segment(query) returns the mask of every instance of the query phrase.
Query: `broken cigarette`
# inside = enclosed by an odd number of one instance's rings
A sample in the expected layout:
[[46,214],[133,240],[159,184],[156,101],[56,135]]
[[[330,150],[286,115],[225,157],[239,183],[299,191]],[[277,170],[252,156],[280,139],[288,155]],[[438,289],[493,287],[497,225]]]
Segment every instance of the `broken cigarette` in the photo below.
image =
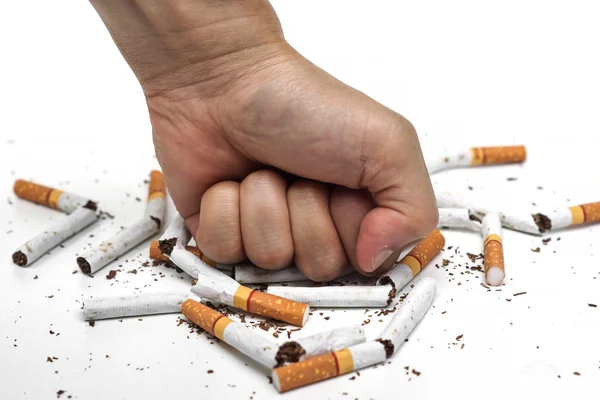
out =
[[491,286],[498,286],[503,282],[505,275],[502,239],[502,225],[499,213],[490,213],[485,216],[482,221],[482,234],[484,241],[484,262],[485,276],[487,284]]
[[18,248],[12,255],[12,259],[15,264],[23,267],[28,266],[58,245],[98,220],[98,216],[95,203],[91,201],[53,224],[40,234],[29,240]]
[[387,273],[377,280],[377,285],[390,285],[398,292],[417,275],[442,249],[445,244],[445,238],[438,229],[433,231],[422,240],[397,264]]
[[150,176],[149,195],[144,218],[124,229],[111,238],[103,242],[96,248],[90,250],[76,259],[79,267],[84,274],[91,275],[105,266],[126,252],[158,232],[163,218],[166,201],[166,190],[163,176],[161,172],[153,170]]
[[188,290],[180,292],[171,292],[140,294],[120,296],[111,296],[91,297],[83,302],[83,312],[86,320],[96,320],[134,316],[139,316],[172,313],[180,313],[182,303],[191,296]]
[[438,228],[447,228],[464,229],[479,232],[481,231],[481,219],[473,212],[467,209],[459,208],[438,208],[439,219]]
[[288,267],[280,270],[268,271],[249,264],[245,265],[236,265],[234,268],[234,278],[240,283],[249,283],[253,284],[262,283],[275,283],[288,282],[305,281],[309,280],[306,276],[295,267]]
[[384,361],[396,352],[424,315],[431,304],[435,294],[435,281],[429,278],[423,278],[416,283],[413,289],[382,335],[380,339],[348,347],[344,349],[308,359],[283,367],[275,368],[272,375],[273,383],[279,392],[284,392],[364,368]]
[[471,167],[483,165],[492,165],[514,163],[520,163],[526,160],[526,150],[524,146],[521,145],[517,146],[478,147],[477,146],[466,151],[460,151],[453,154],[449,154],[438,156],[427,161],[427,168],[430,174],[450,169],[464,167]]
[[338,286],[308,287],[272,286],[267,287],[267,293],[286,298],[292,300],[307,304],[312,307],[385,307],[392,302],[396,291],[388,285],[384,286],[346,286],[342,287]]
[[[19,198],[31,201],[37,204],[62,211],[68,214],[74,212],[81,207],[85,206],[92,201],[86,197],[34,183],[29,181],[21,180],[17,180],[14,184],[14,192]],[[95,203],[93,207],[95,208]]]
[[232,320],[211,308],[192,299],[188,299],[181,306],[181,312],[190,320],[204,330],[235,348],[242,353],[268,368],[272,368],[292,362],[297,362],[305,357],[309,357],[346,347],[353,344],[364,342],[365,338],[364,331],[359,326],[352,326],[316,334],[293,341],[289,341],[280,345],[265,338],[242,324]]
[[[153,240],[150,245],[149,250],[149,255],[150,259],[161,261],[168,261],[169,257],[159,250],[159,240]],[[189,246],[185,246],[185,249],[196,257],[201,258],[202,254],[199,249],[195,246],[191,246],[187,245]]]

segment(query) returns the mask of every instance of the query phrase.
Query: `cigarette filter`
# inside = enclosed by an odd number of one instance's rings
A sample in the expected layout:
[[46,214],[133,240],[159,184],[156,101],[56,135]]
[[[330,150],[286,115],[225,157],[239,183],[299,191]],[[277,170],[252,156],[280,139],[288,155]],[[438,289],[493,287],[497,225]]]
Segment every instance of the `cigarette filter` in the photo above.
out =
[[467,209],[457,208],[438,208],[439,218],[438,228],[449,228],[464,229],[479,232],[481,231],[481,219]]
[[129,250],[133,248],[153,235],[157,233],[160,229],[161,222],[164,217],[165,199],[165,194],[164,179],[159,171],[152,171],[150,178],[149,192],[145,215],[143,218],[132,225],[124,229],[108,240],[103,242],[96,248],[90,250],[81,256],[77,258],[77,263],[84,274],[91,275],[105,266]]
[[267,293],[282,297],[299,302],[307,304],[312,307],[385,307],[392,302],[396,291],[389,285],[383,286],[340,286],[308,287],[268,286]]
[[364,368],[382,362],[395,353],[422,318],[431,304],[435,293],[435,281],[429,278],[423,278],[417,282],[401,308],[396,314],[382,335],[380,339],[351,346],[344,349],[308,359],[286,366],[275,368],[272,375],[273,383],[279,392],[284,392]]
[[427,167],[430,174],[449,169],[464,167],[486,165],[514,163],[520,163],[526,160],[526,150],[524,146],[476,147],[463,151],[459,151],[452,154],[445,154],[431,159],[427,161]]
[[418,274],[442,249],[445,244],[445,238],[438,229],[433,231],[420,242],[395,266],[386,274],[377,280],[377,285],[391,285],[396,291],[400,290]]
[[[37,204],[62,211],[69,214],[88,204],[91,200],[85,197],[75,194],[34,183],[29,181],[21,180],[16,180],[14,186],[14,192],[19,198],[31,201]],[[94,207],[95,209],[95,203],[92,202]]]
[[484,241],[484,263],[486,282],[492,286],[498,286],[502,283],[505,276],[505,272],[502,239],[502,229],[500,215],[497,213],[490,213],[485,216],[482,221],[482,234]]
[[24,267],[29,265],[41,257],[50,250],[98,220],[98,215],[96,211],[95,204],[92,203],[92,209],[89,205],[81,207],[64,218],[54,223],[42,233],[29,240],[18,248],[12,255],[13,262],[18,265]]
[[129,295],[123,296],[108,296],[92,297],[83,301],[83,312],[86,320],[99,320],[103,319],[171,313],[179,313],[183,303],[190,295],[189,291],[181,292],[167,292]]
[[236,265],[234,268],[234,278],[240,283],[250,283],[254,284],[259,283],[275,283],[288,282],[305,281],[309,280],[306,276],[295,267],[289,267],[279,270],[270,271],[262,269],[250,264],[245,264],[243,265]]

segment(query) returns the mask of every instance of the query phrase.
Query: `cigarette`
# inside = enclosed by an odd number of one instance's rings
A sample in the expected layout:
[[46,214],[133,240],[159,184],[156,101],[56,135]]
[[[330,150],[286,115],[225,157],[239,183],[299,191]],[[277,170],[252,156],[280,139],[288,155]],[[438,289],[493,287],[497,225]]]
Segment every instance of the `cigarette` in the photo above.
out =
[[211,276],[199,276],[198,280],[191,290],[201,297],[212,301],[235,307],[244,311],[285,322],[298,326],[304,326],[308,318],[310,309],[308,304],[298,302],[242,286],[236,281],[219,272],[223,277],[216,279]]
[[273,383],[279,392],[284,392],[364,368],[384,361],[397,351],[414,328],[423,317],[433,301],[436,285],[435,281],[429,278],[423,278],[417,282],[402,306],[378,340],[355,345],[320,356],[306,359],[296,363],[274,369],[272,376]]
[[299,302],[307,304],[312,307],[385,307],[392,302],[396,291],[388,285],[383,286],[350,286],[300,287],[278,286],[268,286],[267,293],[282,297]]
[[479,232],[481,231],[481,219],[473,212],[467,209],[461,208],[438,208],[439,217],[438,228],[447,228],[464,229]]
[[277,283],[288,282],[305,281],[309,280],[306,276],[295,267],[288,267],[280,270],[270,271],[262,269],[250,264],[243,265],[236,265],[234,268],[234,278],[240,283],[258,284],[259,283]]
[[445,238],[437,228],[419,242],[408,254],[386,274],[377,280],[377,285],[391,285],[395,291],[399,291],[417,275],[433,258],[439,254],[445,244]]
[[273,368],[289,362],[295,362],[307,357],[314,356],[346,347],[353,344],[364,342],[365,334],[360,326],[351,326],[320,333],[293,341],[289,341],[280,345],[265,338],[242,324],[232,320],[211,308],[192,299],[187,299],[181,306],[181,312],[190,320],[204,330],[228,344],[259,363],[269,368]]
[[[168,261],[169,257],[159,250],[159,240],[152,240],[149,250],[149,255],[150,259],[162,261]],[[201,258],[202,254],[200,250],[195,246],[185,246],[185,249],[196,257]]]
[[[185,225],[184,219],[178,214],[176,214],[172,221],[167,227],[165,231],[159,239],[157,245],[157,249],[161,255],[169,256],[177,242],[184,246],[191,240],[191,234]],[[152,247],[156,241],[153,241],[151,247],[151,255],[152,253]],[[202,257],[198,249],[198,257]]]
[[21,245],[12,255],[12,260],[16,265],[24,267],[28,266],[44,255],[50,250],[98,220],[98,215],[96,209],[96,204],[92,202],[88,202],[85,206],[79,208],[64,218],[54,223],[43,232]]
[[432,304],[436,293],[437,283],[433,278],[423,277],[415,281],[414,287],[410,292],[400,308],[394,315],[389,324],[377,340],[379,342],[384,345],[387,358],[391,357],[400,347],[406,340],[417,324],[421,321],[425,314]]
[[503,254],[502,235],[502,225],[499,213],[490,213],[485,216],[482,221],[482,234],[484,241],[484,265],[486,281],[489,286],[498,286],[502,283],[505,276],[504,258]]
[[526,161],[526,151],[525,146],[520,145],[516,146],[477,147],[463,151],[459,151],[453,154],[447,154],[435,157],[427,161],[427,168],[430,174],[450,169],[464,167],[472,167],[484,165],[493,165],[513,163],[520,163]]
[[29,181],[21,180],[16,180],[14,184],[14,192],[19,198],[27,200],[43,206],[59,210],[68,214],[74,212],[81,207],[85,206],[92,201],[88,198],[75,194],[34,183]]
[[189,291],[181,292],[169,292],[140,294],[120,296],[112,296],[92,297],[83,301],[83,313],[86,320],[99,320],[103,319],[171,313],[179,313],[183,303],[190,295]]
[[159,171],[152,171],[150,178],[149,192],[145,215],[143,218],[132,225],[124,229],[111,238],[103,242],[96,248],[90,250],[81,256],[77,258],[77,264],[83,273],[89,275],[93,274],[123,254],[158,232],[160,229],[161,222],[164,217],[165,199],[165,192],[164,179]]

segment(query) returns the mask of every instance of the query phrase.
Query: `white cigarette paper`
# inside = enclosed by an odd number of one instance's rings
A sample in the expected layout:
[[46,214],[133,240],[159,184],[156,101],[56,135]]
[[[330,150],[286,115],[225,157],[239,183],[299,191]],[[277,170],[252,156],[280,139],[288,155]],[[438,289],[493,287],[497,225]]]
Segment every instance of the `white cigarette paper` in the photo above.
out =
[[83,207],[91,201],[90,199],[73,193],[67,192],[63,192],[61,196],[59,197],[58,202],[58,209],[68,214],[70,214],[76,211],[80,208]]
[[381,335],[378,340],[385,346],[388,357],[397,351],[416,326],[422,319],[434,300],[437,284],[435,280],[426,277],[416,280],[414,287],[410,292],[401,307],[394,315],[392,319]]
[[191,234],[185,225],[184,219],[177,213],[173,219],[159,239],[159,241],[167,240],[172,239],[176,239],[183,246],[187,245],[191,239]]
[[275,295],[299,302],[308,304],[312,307],[385,307],[390,304],[393,299],[393,288],[388,285],[384,286],[341,286],[307,287],[273,286],[267,287],[267,293]]
[[[190,297],[189,291],[183,291],[181,292],[169,292],[140,294],[120,296],[98,296],[89,298],[83,302],[83,313],[86,320],[99,320],[103,319],[150,315],[170,313],[180,313],[183,302]],[[192,297],[197,300],[196,296]]]
[[305,354],[299,358],[302,360],[315,356],[342,349],[356,344],[365,342],[366,338],[366,334],[360,325],[350,325],[314,334],[298,339],[290,340],[286,343],[293,341],[302,347],[305,352]]
[[253,284],[262,283],[275,283],[290,282],[305,281],[309,280],[306,276],[295,267],[288,267],[280,270],[272,271],[262,269],[250,264],[246,264],[242,265],[237,265],[233,268],[234,272],[234,278],[240,283],[249,283]]
[[456,151],[452,154],[448,154],[438,155],[428,159],[426,162],[426,165],[429,173],[432,174],[445,170],[456,168],[467,167],[471,166],[472,160],[472,154],[470,150]]
[[464,229],[477,232],[481,232],[481,219],[467,209],[461,208],[438,208],[439,217],[438,228],[447,228]]
[[98,216],[97,211],[89,208],[80,207],[67,216],[57,221],[40,234],[29,240],[17,249],[12,258],[14,263],[23,267],[28,266],[44,255],[50,250],[98,220]]

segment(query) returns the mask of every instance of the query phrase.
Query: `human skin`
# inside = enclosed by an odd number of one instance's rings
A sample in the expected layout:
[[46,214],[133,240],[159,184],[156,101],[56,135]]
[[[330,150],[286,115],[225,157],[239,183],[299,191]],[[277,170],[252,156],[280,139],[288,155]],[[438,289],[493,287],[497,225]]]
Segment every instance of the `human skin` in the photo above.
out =
[[438,217],[436,203],[415,129],[404,117],[339,81],[304,58],[285,41],[278,18],[267,0],[90,0],[142,86],[150,114],[157,157],[165,175],[171,197],[203,253],[219,263],[236,263],[247,259],[265,269],[280,269],[293,263],[314,281],[328,281],[340,275],[349,264],[366,275],[378,275],[391,267],[402,247],[426,235],[436,226]]

